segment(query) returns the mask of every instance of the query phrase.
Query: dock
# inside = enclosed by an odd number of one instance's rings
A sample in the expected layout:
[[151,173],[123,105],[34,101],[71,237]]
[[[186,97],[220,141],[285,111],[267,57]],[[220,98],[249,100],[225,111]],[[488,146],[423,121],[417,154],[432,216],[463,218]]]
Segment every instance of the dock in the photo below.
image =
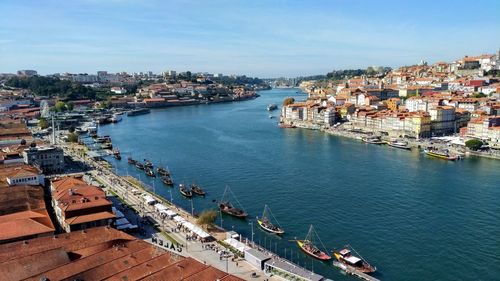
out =
[[380,281],[380,280],[376,278],[364,273],[359,271],[354,268],[350,267],[340,263],[341,262],[333,262],[333,265],[339,268],[344,271],[348,274],[352,275],[367,281]]

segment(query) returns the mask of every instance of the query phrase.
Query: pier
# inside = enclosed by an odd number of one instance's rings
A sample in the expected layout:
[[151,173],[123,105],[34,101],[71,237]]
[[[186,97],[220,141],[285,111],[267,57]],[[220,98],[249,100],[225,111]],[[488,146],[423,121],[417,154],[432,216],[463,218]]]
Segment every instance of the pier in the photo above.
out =
[[347,274],[352,275],[364,280],[369,281],[380,281],[380,280],[376,278],[364,273],[359,271],[354,268],[350,267],[335,261],[333,264],[334,266],[339,268],[347,273]]

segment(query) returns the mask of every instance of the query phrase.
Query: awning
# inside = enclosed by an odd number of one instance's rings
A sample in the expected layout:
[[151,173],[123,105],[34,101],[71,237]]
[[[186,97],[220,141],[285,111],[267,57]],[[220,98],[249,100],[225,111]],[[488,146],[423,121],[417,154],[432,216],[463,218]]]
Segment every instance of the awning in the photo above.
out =
[[145,197],[144,195],[144,199],[147,204],[151,204],[157,201],[152,197],[148,195],[146,195]]
[[223,241],[236,249],[241,252],[243,252],[248,249],[250,249],[251,248],[247,246],[243,243],[239,242],[239,241],[232,238],[229,238]]
[[360,261],[361,261],[361,259],[354,256],[350,256],[348,257],[344,257],[345,260],[351,264],[353,264],[353,265]]
[[191,223],[186,221],[186,222],[183,223],[183,226],[190,230],[193,230],[195,226]]
[[167,210],[168,208],[164,205],[160,203],[154,205],[155,209],[161,212],[163,210]]

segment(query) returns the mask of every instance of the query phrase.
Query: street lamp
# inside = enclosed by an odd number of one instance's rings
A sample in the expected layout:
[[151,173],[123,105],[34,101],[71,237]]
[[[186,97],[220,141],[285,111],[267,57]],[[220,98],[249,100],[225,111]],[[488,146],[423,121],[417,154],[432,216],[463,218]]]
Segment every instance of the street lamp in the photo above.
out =
[[253,221],[249,222],[249,223],[251,226],[251,239],[253,245],[254,243],[254,234],[253,225]]
[[194,218],[194,211],[193,200],[191,197],[190,201],[191,205],[191,214]]

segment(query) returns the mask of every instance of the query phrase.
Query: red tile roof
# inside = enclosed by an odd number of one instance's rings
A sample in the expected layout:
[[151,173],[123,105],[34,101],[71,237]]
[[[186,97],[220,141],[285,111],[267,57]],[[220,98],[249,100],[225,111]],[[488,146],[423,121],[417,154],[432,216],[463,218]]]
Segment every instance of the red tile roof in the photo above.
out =
[[85,215],[77,216],[66,219],[66,222],[70,225],[75,225],[93,221],[95,221],[107,219],[112,219],[116,217],[114,213],[108,212],[97,212],[99,213],[94,213]]
[[181,280],[231,280],[240,281],[241,279],[223,272],[210,266],[205,265],[193,259],[175,255],[115,229],[103,227],[90,228],[85,232],[79,231],[58,235],[57,238],[49,237],[36,238],[23,242],[17,242],[0,245],[0,275],[7,280],[17,280],[22,279],[38,281],[43,277],[53,280],[73,280],[77,279],[90,280],[100,280],[104,279],[115,280]]

